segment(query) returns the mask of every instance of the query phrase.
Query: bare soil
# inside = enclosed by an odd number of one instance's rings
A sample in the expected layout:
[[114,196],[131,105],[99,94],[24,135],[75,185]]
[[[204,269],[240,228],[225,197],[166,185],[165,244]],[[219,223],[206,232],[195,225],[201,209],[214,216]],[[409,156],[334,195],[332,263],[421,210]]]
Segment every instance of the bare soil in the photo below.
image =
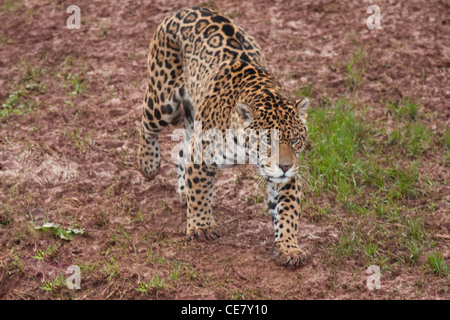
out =
[[[22,2],[0,1],[0,102],[7,101],[11,93],[23,89],[30,107],[28,112],[0,119],[0,292],[0,299],[306,299],[448,299],[449,280],[427,272],[420,266],[401,268],[397,266],[383,274],[381,290],[369,291],[366,285],[368,265],[357,259],[344,260],[340,264],[328,263],[322,248],[337,242],[340,228],[332,219],[314,222],[306,215],[302,216],[299,237],[301,245],[313,254],[312,262],[299,269],[291,270],[277,265],[273,258],[273,229],[268,215],[266,193],[255,182],[255,172],[250,166],[220,171],[215,184],[214,212],[225,234],[214,242],[184,242],[185,209],[177,199],[175,169],[170,154],[177,141],[170,141],[174,127],[169,126],[160,136],[163,160],[156,180],[147,181],[135,167],[141,109],[146,79],[146,59],[149,40],[164,17],[181,8],[199,4],[193,1],[77,1],[82,17],[82,30],[66,29],[68,2],[27,0]],[[368,3],[355,0],[347,1],[304,0],[242,1],[227,0],[207,2],[229,15],[255,38],[264,50],[271,69],[290,93],[311,83],[311,95],[317,104],[325,95],[333,99],[346,93],[346,64],[362,46],[367,54],[363,78],[354,96],[360,110],[370,105],[370,112],[365,114],[368,121],[377,121],[388,129],[392,125],[386,113],[386,101],[397,101],[411,94],[420,99],[426,125],[440,136],[449,125],[450,9],[447,1],[377,1],[382,17],[380,30],[369,30],[366,25]],[[428,166],[421,169],[439,183],[431,194],[440,209],[429,220],[437,234],[444,235],[440,251],[448,262],[449,204],[449,168],[430,152]],[[55,222],[67,227],[80,224],[88,234],[66,241],[33,229],[44,222]],[[40,289],[74,264],[81,267],[81,291],[55,285],[52,291]],[[154,287],[145,294],[135,289],[156,276],[165,280],[166,286]],[[37,251],[46,252],[44,259],[37,259]]]

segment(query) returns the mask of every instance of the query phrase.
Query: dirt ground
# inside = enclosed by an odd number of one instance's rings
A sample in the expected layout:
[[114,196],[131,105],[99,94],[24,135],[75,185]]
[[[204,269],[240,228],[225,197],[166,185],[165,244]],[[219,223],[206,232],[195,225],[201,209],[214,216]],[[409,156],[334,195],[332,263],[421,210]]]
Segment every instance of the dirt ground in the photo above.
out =
[[[426,272],[422,263],[411,267],[396,265],[382,273],[381,290],[369,291],[366,285],[368,264],[362,259],[351,258],[337,263],[326,263],[329,252],[321,249],[338,241],[340,226],[327,219],[318,222],[303,214],[299,234],[300,244],[313,254],[312,262],[299,269],[291,270],[277,265],[273,258],[273,228],[267,212],[267,195],[254,180],[255,172],[250,166],[220,171],[215,184],[214,212],[224,231],[223,236],[214,242],[184,242],[185,209],[177,199],[175,168],[169,155],[178,141],[170,141],[173,127],[169,126],[160,136],[163,159],[158,177],[149,183],[135,167],[141,109],[146,79],[146,58],[149,41],[162,18],[179,9],[200,4],[193,1],[176,0],[76,1],[81,10],[81,30],[66,29],[67,8],[73,2],[25,0],[21,1],[0,1],[0,103],[13,103],[15,92],[23,112],[0,118],[0,299],[411,299],[449,299],[449,278]],[[448,1],[346,1],[314,0],[240,1],[228,0],[199,3],[215,7],[230,16],[256,39],[263,49],[270,68],[289,92],[311,85],[312,109],[326,95],[332,99],[348,92],[346,64],[362,46],[367,54],[362,83],[353,94],[358,111],[371,106],[365,120],[379,123],[388,129],[393,125],[386,114],[386,103],[412,94],[420,100],[426,126],[440,137],[449,126],[450,8]],[[420,169],[436,182],[429,196],[438,206],[429,222],[444,260],[449,261],[449,165],[439,159],[442,155],[429,152],[426,156],[430,164]],[[67,228],[78,224],[87,232],[68,241],[34,229],[45,222],[57,223]],[[70,290],[56,280],[71,264],[81,267],[81,290]],[[366,27],[367,7],[373,2],[381,8],[381,30],[370,30]],[[328,199],[317,199],[319,205]]]

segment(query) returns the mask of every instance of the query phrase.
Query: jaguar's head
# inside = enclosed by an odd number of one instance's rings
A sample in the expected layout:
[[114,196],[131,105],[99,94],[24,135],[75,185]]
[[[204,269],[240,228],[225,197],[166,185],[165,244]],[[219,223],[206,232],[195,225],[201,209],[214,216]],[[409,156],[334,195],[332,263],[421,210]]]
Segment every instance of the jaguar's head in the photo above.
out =
[[290,103],[284,99],[276,99],[274,103],[271,97],[265,97],[259,99],[252,105],[241,103],[237,104],[236,109],[239,119],[240,127],[246,131],[248,136],[247,145],[250,156],[255,149],[258,156],[257,164],[259,168],[259,172],[262,176],[266,177],[268,181],[276,183],[282,183],[286,182],[298,172],[299,162],[298,164],[299,154],[305,146],[307,135],[306,121],[309,104],[308,98],[304,98],[299,100],[294,103]]

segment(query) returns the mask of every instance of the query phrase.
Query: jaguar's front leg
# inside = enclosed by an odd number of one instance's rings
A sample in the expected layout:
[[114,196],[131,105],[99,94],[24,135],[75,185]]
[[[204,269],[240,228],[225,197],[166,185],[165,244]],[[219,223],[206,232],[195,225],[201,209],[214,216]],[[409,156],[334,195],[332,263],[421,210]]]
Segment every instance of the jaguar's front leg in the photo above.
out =
[[187,225],[186,238],[189,242],[195,238],[213,240],[220,236],[220,233],[212,215],[213,186],[215,170],[212,166],[204,164],[186,164],[185,180],[187,192]]
[[293,267],[297,267],[307,262],[310,258],[309,252],[300,248],[297,241],[298,229],[300,210],[300,200],[301,188],[299,178],[297,175],[284,184],[279,184],[268,182],[268,190],[269,212],[272,218],[275,234],[275,249],[277,257],[277,263]]

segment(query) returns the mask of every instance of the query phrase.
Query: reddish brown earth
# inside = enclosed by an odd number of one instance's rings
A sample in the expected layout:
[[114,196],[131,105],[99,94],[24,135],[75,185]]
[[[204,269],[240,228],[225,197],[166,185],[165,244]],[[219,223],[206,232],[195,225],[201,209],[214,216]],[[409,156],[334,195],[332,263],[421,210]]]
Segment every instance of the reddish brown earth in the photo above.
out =
[[[161,136],[163,163],[155,181],[148,182],[135,167],[141,107],[146,79],[146,58],[149,41],[157,25],[167,15],[178,9],[199,4],[192,1],[76,1],[82,13],[82,30],[67,30],[66,25],[68,1],[29,1],[0,13],[2,43],[0,47],[0,101],[6,101],[10,93],[26,83],[36,81],[46,87],[42,92],[30,94],[30,102],[37,106],[30,114],[11,116],[0,120],[0,196],[4,213],[13,207],[12,222],[0,227],[0,299],[131,299],[205,299],[248,298],[286,299],[390,299],[415,298],[448,299],[448,279],[425,274],[416,268],[404,272],[396,268],[382,278],[382,290],[370,292],[366,286],[366,265],[351,260],[340,266],[324,264],[323,246],[337,241],[339,228],[330,221],[315,223],[303,215],[299,236],[301,244],[313,254],[312,262],[295,271],[276,265],[273,257],[273,230],[267,211],[265,191],[256,184],[252,167],[221,171],[215,186],[214,212],[225,233],[217,241],[186,243],[184,239],[185,210],[178,201],[175,189],[175,166],[170,160],[170,152],[177,143],[169,140],[174,127],[168,127]],[[377,1],[382,13],[382,30],[369,30],[366,26],[368,2],[354,1],[279,0],[267,2],[249,0],[208,2],[227,14],[257,39],[267,57],[270,68],[290,92],[312,83],[312,96],[318,101],[325,94],[333,99],[346,92],[345,65],[362,45],[367,55],[363,82],[357,93],[359,107],[372,106],[369,118],[389,127],[389,120],[385,113],[385,103],[413,93],[431,116],[424,120],[431,129],[441,134],[450,123],[448,68],[450,64],[450,8],[447,1]],[[69,242],[35,232],[32,223],[39,224],[46,220],[68,226],[79,224],[89,232]],[[82,290],[76,291],[60,288],[51,293],[40,288],[74,263],[82,267]],[[439,194],[450,202],[447,168],[430,155],[430,171],[441,183]],[[147,296],[134,289],[156,274],[172,283],[167,289],[150,290]],[[77,75],[84,87],[80,95],[72,94],[73,89],[66,79],[69,73]],[[448,205],[439,217],[444,237],[449,232]],[[112,256],[120,273],[107,280],[106,262],[112,263]],[[37,252],[53,246],[55,252],[43,261],[34,258]],[[169,272],[181,265],[182,280],[169,281]],[[17,254],[21,259],[22,272],[9,272]],[[39,68],[38,80],[26,78]],[[263,203],[255,203],[254,196],[263,195]]]

